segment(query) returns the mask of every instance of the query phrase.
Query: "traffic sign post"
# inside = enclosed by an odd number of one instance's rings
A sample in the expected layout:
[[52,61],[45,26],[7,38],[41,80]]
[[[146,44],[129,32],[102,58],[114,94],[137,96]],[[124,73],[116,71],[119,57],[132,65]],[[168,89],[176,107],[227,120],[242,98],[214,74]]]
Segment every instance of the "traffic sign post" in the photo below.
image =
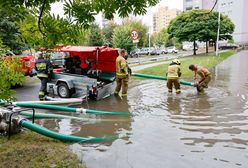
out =
[[[137,30],[133,29],[130,33],[130,36],[133,41],[133,43],[137,44],[136,45],[136,50],[138,48],[139,38],[139,34]],[[138,54],[139,65],[140,63],[140,59]]]
[[133,43],[138,43],[139,41],[139,34],[137,30],[133,29],[130,33],[130,36],[133,41]]

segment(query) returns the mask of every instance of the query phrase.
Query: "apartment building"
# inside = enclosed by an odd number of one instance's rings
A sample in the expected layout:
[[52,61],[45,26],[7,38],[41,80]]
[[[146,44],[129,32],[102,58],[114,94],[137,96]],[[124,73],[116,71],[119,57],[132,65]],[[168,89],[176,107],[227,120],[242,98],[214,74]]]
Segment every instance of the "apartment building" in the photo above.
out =
[[181,11],[177,9],[170,9],[167,7],[160,7],[157,12],[153,15],[153,32],[160,32],[162,29],[167,27],[172,19],[173,19],[178,15],[179,15]]

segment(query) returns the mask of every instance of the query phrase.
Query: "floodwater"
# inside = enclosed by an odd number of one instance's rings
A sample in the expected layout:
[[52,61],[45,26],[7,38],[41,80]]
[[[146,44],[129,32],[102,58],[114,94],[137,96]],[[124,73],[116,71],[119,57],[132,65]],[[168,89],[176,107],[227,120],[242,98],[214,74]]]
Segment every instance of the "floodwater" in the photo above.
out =
[[120,138],[112,141],[92,143],[75,143],[70,146],[71,150],[76,153],[88,168],[162,168],[166,167],[173,168],[178,168],[182,167],[187,168],[200,167],[209,168],[232,167],[248,168],[248,162],[248,91],[248,51],[242,51],[237,54],[227,59],[212,70],[213,78],[205,95],[198,95],[195,88],[187,86],[182,86],[182,94],[178,95],[174,94],[168,95],[165,81],[153,80],[132,81],[130,85],[129,94],[127,100],[122,100],[121,98],[113,96],[97,102],[90,101],[82,106],[101,110],[118,111],[129,111],[133,116],[102,116],[88,115],[92,118],[112,119],[111,121],[95,122],[88,122],[84,123],[77,121],[65,119],[54,122],[53,123],[46,121],[44,125],[65,134],[71,134],[79,136],[94,136],[119,135]]

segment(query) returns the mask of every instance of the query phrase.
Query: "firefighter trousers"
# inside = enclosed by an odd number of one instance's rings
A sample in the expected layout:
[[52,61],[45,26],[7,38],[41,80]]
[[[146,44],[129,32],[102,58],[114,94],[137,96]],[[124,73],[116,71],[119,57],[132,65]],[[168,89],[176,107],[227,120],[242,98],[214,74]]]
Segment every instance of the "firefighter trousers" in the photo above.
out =
[[200,92],[204,92],[204,88],[208,88],[208,84],[211,80],[211,75],[207,75],[203,81],[199,84],[197,86],[197,91]]
[[41,82],[41,84],[39,94],[39,98],[40,100],[44,100],[45,96],[47,93],[47,86],[48,78],[43,77],[39,77],[39,78]]
[[115,94],[117,94],[121,91],[119,90],[122,90],[122,94],[123,98],[125,96],[127,96],[128,84],[128,82],[129,78],[127,77],[116,77],[116,81],[117,85],[115,90]]
[[172,92],[173,86],[173,84],[176,90],[176,93],[181,93],[179,79],[177,78],[173,79],[169,79],[167,80],[167,84],[168,92]]

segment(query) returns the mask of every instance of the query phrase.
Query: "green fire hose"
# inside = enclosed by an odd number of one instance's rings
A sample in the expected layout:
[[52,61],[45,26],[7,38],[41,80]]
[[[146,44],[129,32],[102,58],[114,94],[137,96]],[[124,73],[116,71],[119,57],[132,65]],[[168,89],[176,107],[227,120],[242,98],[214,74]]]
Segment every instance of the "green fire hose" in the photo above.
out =
[[[34,117],[38,119],[73,119],[83,121],[99,121],[97,120],[101,121],[103,119],[96,119],[86,118],[71,116],[64,115],[58,114],[41,113],[35,113],[35,116]],[[21,114],[19,115],[27,117],[32,117],[33,115],[33,113],[32,112],[24,111],[19,113]]]
[[73,112],[86,113],[92,114],[107,115],[130,115],[130,113],[128,112],[115,112],[105,111],[89,109],[80,108],[76,108],[63,106],[54,105],[42,104],[23,103],[19,103],[17,102],[12,104],[18,106],[22,107],[39,108],[43,109],[47,109],[63,111]]
[[64,141],[77,142],[88,142],[97,141],[110,140],[118,138],[114,136],[92,137],[81,137],[70,135],[66,135],[55,132],[48,129],[40,126],[36,124],[34,124],[29,121],[25,119],[22,119],[19,124],[23,127],[27,128],[42,135],[55,139]]
[[[79,117],[63,115],[59,114],[43,113],[37,113],[36,111],[34,118],[39,119],[72,119],[82,121],[86,121],[103,122],[111,122],[122,121],[126,121],[126,119],[105,119],[87,118]],[[20,112],[21,117],[22,116],[29,117],[33,117],[33,113],[31,113],[33,112],[24,111]]]
[[[145,78],[154,79],[163,80],[167,80],[167,77],[161,76],[148,75],[146,74],[132,73],[132,76],[140,77]],[[190,86],[194,86],[194,84],[193,83],[182,80],[180,80],[180,84]]]

